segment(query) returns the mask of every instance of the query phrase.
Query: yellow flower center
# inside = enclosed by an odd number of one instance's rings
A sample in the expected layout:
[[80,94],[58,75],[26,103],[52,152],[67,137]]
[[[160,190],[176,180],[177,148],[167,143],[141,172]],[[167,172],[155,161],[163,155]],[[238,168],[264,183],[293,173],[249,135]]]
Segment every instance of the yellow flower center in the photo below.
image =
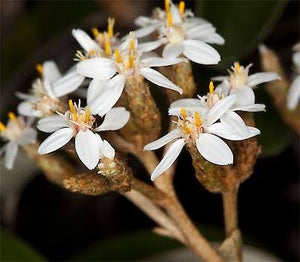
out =
[[40,75],[43,75],[43,68],[42,64],[37,64],[36,67],[36,69]]
[[167,14],[170,10],[170,4],[169,0],[165,0],[165,10]]
[[107,32],[110,38],[112,38],[114,35],[114,29],[115,19],[111,17],[108,18],[108,23]]
[[111,54],[110,38],[109,34],[107,34],[105,33],[104,37],[105,41],[104,39],[105,43],[105,54],[108,56],[112,55]]
[[241,65],[237,62],[236,63],[235,61],[234,66],[231,67],[232,71],[230,74],[229,79],[230,83],[232,88],[237,88],[247,83],[248,79],[248,73],[243,66],[239,66]]
[[214,93],[214,86],[212,81],[210,81],[209,86],[209,93],[212,94]]
[[183,15],[185,10],[185,2],[183,1],[182,0],[179,4],[179,11],[181,15]]

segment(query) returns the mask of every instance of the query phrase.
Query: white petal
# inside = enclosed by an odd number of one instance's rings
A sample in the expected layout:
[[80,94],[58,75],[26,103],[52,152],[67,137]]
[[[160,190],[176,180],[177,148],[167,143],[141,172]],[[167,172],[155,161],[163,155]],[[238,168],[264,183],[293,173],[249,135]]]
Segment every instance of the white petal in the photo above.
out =
[[181,53],[182,55],[183,50],[183,46],[180,42],[180,44],[167,44],[164,48],[162,54],[163,57],[166,58],[175,58],[179,56]]
[[152,24],[150,23],[154,20],[146,16],[140,16],[138,17],[134,20],[134,24],[141,27],[144,27],[150,24]]
[[105,58],[92,58],[79,62],[77,65],[77,72],[82,75],[86,77],[99,79],[103,80],[107,80],[111,78],[116,72],[116,71],[114,67],[114,63],[111,59]]
[[25,93],[20,92],[16,91],[18,92],[15,92],[15,95],[19,98],[23,100],[36,101],[37,101],[40,99],[36,97],[36,96]]
[[46,154],[54,151],[62,147],[70,141],[73,136],[73,132],[72,129],[68,128],[63,128],[59,130],[58,130],[48,137],[40,146],[38,150],[38,153],[41,154]]
[[130,113],[123,107],[115,107],[117,108],[112,108],[105,116],[103,123],[98,127],[94,129],[96,132],[101,131],[118,130],[122,128],[128,121],[130,117]]
[[23,131],[23,132],[21,137],[17,140],[18,144],[23,145],[31,144],[35,143],[37,136],[37,131],[35,129],[28,127]]
[[240,111],[251,112],[255,112],[266,111],[266,106],[263,104],[250,104],[252,105],[236,106],[232,107],[231,110],[234,111]]
[[200,24],[200,25],[188,28],[187,33],[187,37],[193,39],[198,39],[204,41],[209,38],[210,35],[215,33],[216,29],[215,28],[212,24],[208,23],[204,23],[206,24]]
[[141,68],[140,71],[141,75],[143,75],[146,79],[159,86],[164,87],[169,89],[174,90],[181,94],[182,94],[183,90],[179,87],[173,83],[168,79],[164,76],[155,70],[150,68]]
[[221,59],[219,54],[214,48],[207,44],[203,42],[202,41],[189,39],[190,40],[185,40],[183,43],[183,54],[192,61],[201,64],[209,65],[214,64],[218,64],[219,60]]
[[61,97],[70,93],[74,91],[82,84],[84,80],[84,76],[83,76],[79,74],[75,71],[72,72],[67,74],[61,78],[57,81],[52,84],[52,89],[54,93],[57,97]]
[[236,113],[232,111],[227,111],[220,119],[221,121],[228,129],[233,130],[240,135],[245,137],[249,135],[249,132],[247,127],[245,123],[241,117]]
[[149,151],[150,150],[155,150],[162,147],[175,139],[176,139],[181,137],[181,133],[180,130],[176,129],[173,130],[164,136],[146,145],[143,150]]
[[151,180],[153,181],[159,176],[163,173],[174,163],[181,151],[185,144],[185,143],[184,139],[180,139],[176,141],[169,147],[169,148],[167,152],[164,156],[151,175]]
[[74,29],[73,28],[72,33],[73,36],[85,51],[88,52],[92,50],[96,50],[101,49],[99,45],[93,40],[91,38],[87,33],[82,30],[78,29]]
[[246,136],[242,136],[231,129],[229,129],[222,123],[215,123],[207,128],[206,131],[210,133],[214,134],[223,138],[234,141],[244,140],[260,134],[260,131],[256,128],[247,126],[248,131],[248,135]]
[[105,89],[100,93],[98,94],[97,98],[92,101],[89,105],[93,114],[99,114],[101,117],[105,115],[116,103],[119,99],[122,93],[125,83],[125,79],[123,75],[117,75],[108,81],[106,83]]
[[300,76],[297,76],[293,81],[289,89],[287,97],[287,106],[289,110],[292,110],[296,108],[298,104],[300,97]]
[[230,84],[227,80],[224,80],[223,82],[216,86],[215,91],[215,93],[220,94],[218,95],[225,97],[223,96],[228,96],[229,92]]
[[205,133],[200,135],[198,139],[196,141],[196,146],[199,152],[205,159],[214,164],[219,165],[228,165],[233,163],[233,155],[230,149],[226,143],[218,137],[211,134],[210,134]]
[[199,107],[203,106],[203,102],[199,99],[195,98],[187,98],[185,99],[180,99],[175,101],[170,104],[170,108],[179,107],[196,107],[201,106]]
[[152,25],[148,25],[142,28],[138,29],[134,31],[134,36],[137,38],[141,38],[146,36],[152,33],[158,28],[159,24],[150,24]]
[[14,142],[10,142],[6,144],[5,157],[4,161],[5,163],[5,167],[8,169],[12,169],[13,167],[14,162],[16,158],[18,151],[18,144]]
[[250,105],[255,103],[255,96],[254,92],[251,87],[245,86],[241,86],[243,87],[231,89],[230,93],[231,95],[235,95],[237,96],[236,105]]
[[81,131],[83,130],[79,131],[75,138],[75,146],[76,152],[78,156],[82,162],[87,168],[91,170],[95,168],[97,165],[99,161],[100,157],[100,151],[97,137],[91,130]]
[[56,131],[59,129],[66,127],[68,127],[68,124],[66,120],[63,116],[59,115],[55,115],[55,116],[46,117],[39,120],[37,124],[37,128],[41,131],[48,133],[51,133]]
[[110,159],[114,159],[115,155],[115,151],[113,147],[105,140],[104,139],[101,145],[100,150],[103,156],[104,156]]
[[300,68],[300,52],[299,51],[295,53],[294,52],[292,59],[294,64],[297,70],[298,69]]
[[49,79],[44,79],[43,82],[43,86],[48,96],[52,98],[52,99],[56,99],[57,98],[52,89],[52,87],[49,81],[47,80]]
[[207,39],[206,38],[205,42],[212,44],[224,45],[225,44],[225,40],[222,36],[217,33],[212,33],[214,34],[209,35]]
[[147,57],[141,60],[141,62],[147,66],[145,67],[156,67],[167,66],[176,64],[188,61],[184,58],[178,58],[168,59],[160,57]]
[[29,102],[21,102],[18,106],[17,110],[19,114],[26,116],[32,116],[37,117],[41,116],[40,112],[34,109],[33,108],[32,104]]
[[141,52],[148,52],[156,49],[163,44],[163,40],[161,39],[158,40],[149,42],[146,42],[138,45],[138,50]]
[[[207,113],[208,110],[209,109],[204,106],[196,107],[190,106],[192,107],[186,107],[184,108],[188,115],[191,115],[197,112],[202,116]],[[168,113],[171,116],[181,116],[181,111],[182,107],[172,107],[174,108],[169,108]]]
[[172,1],[170,1],[170,10],[172,17],[173,23],[176,24],[181,24],[182,22],[182,20],[179,10],[175,4],[174,5]]
[[276,80],[279,80],[280,78],[278,74],[273,72],[264,72],[260,73],[257,73],[249,76],[248,83],[248,84],[250,87],[254,87],[258,85],[259,84]]
[[104,80],[94,79],[90,82],[87,92],[87,103],[88,105],[91,104],[92,101],[97,98],[97,96],[104,92],[107,84],[108,80]]
[[50,84],[56,81],[60,78],[61,78],[61,74],[55,62],[53,61],[47,61],[43,63],[43,77],[49,81],[50,83]]
[[208,112],[206,116],[206,122],[208,126],[212,124],[222,117],[222,115],[226,113],[231,106],[236,102],[237,97],[233,95],[230,95],[218,101]]

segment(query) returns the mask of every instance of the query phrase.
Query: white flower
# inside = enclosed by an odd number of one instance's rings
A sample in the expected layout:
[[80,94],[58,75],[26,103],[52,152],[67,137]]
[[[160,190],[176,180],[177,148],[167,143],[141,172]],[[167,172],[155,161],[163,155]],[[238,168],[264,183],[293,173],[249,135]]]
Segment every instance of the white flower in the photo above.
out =
[[128,78],[142,76],[155,84],[182,93],[182,89],[173,83],[157,71],[150,67],[171,65],[185,61],[182,59],[177,58],[171,59],[166,59],[155,56],[142,56],[143,52],[148,52],[156,48],[160,43],[157,41],[147,43],[139,44],[132,34],[129,39],[128,37],[119,47],[111,58],[104,58],[102,57],[87,59],[77,64],[77,72],[85,77],[92,78],[92,80],[88,89],[87,100],[93,114],[104,115],[118,100],[124,88],[126,82]]
[[14,162],[16,158],[19,146],[22,146],[35,143],[37,135],[36,130],[30,127],[31,123],[32,123],[32,119],[28,119],[27,124],[22,117],[18,117],[13,113],[11,112],[8,114],[9,118],[7,125],[5,126],[0,121],[0,137],[9,142],[3,146],[0,150],[0,156],[5,152],[4,160],[5,158],[5,167],[12,170]]
[[168,113],[178,117],[177,124],[177,128],[159,139],[145,146],[144,150],[154,150],[159,148],[174,140],[176,140],[170,147],[165,155],[159,164],[152,173],[151,179],[154,180],[171,166],[178,156],[185,144],[192,145],[196,145],[199,152],[205,159],[214,164],[219,165],[228,165],[233,163],[233,154],[228,146],[220,137],[230,140],[242,140],[256,135],[260,133],[256,128],[251,127],[247,127],[249,134],[248,136],[242,136],[221,122],[217,122],[228,110],[235,102],[236,98],[235,96],[229,96],[217,102],[213,107],[208,110],[203,105],[203,101],[191,99],[184,99],[174,102],[176,107],[182,106],[180,110],[180,114],[175,110]]
[[236,104],[239,105],[251,105],[255,103],[255,95],[252,89],[255,88],[259,84],[276,80],[280,80],[279,74],[272,72],[262,72],[249,75],[249,68],[253,65],[251,64],[245,68],[237,62],[235,62],[231,69],[233,71],[229,71],[230,75],[228,76],[221,76],[212,78],[213,80],[218,81],[224,81],[220,84],[222,85],[222,89],[227,90],[227,92],[231,94],[235,94],[238,98]]
[[[172,103],[169,110],[169,114],[176,115],[180,115],[181,111],[181,107],[184,107],[187,111],[191,112],[194,110],[199,110],[203,114],[215,115],[214,119],[220,118],[221,123],[233,132],[242,139],[249,136],[251,134],[251,130],[248,128],[243,120],[235,111],[256,112],[265,111],[265,105],[263,104],[237,105],[236,102],[230,105],[222,116],[217,115],[214,113],[220,105],[220,101],[230,96],[236,96],[234,95],[229,95],[227,88],[223,88],[223,85],[221,85],[214,90],[213,82],[210,82],[209,87],[209,93],[205,96],[198,96],[198,99],[193,98],[187,99],[181,99],[176,101]],[[214,108],[214,111],[209,109]]]
[[111,159],[114,158],[114,150],[107,141],[103,141],[99,135],[94,132],[102,131],[117,130],[123,127],[129,119],[129,113],[125,108],[121,107],[111,109],[106,115],[101,125],[95,128],[94,126],[96,118],[90,113],[90,108],[81,108],[80,103],[77,105],[70,100],[69,105],[70,109],[63,115],[62,114],[41,119],[37,124],[38,129],[44,132],[54,133],[47,138],[40,146],[38,150],[39,154],[46,154],[54,151],[62,147],[70,141],[75,136],[75,149],[78,156],[85,166],[91,170],[97,166],[100,158],[104,156]]
[[206,43],[217,44],[224,44],[224,40],[220,35],[216,33],[216,28],[208,22],[200,18],[194,18],[191,11],[185,11],[185,5],[184,1],[181,1],[178,7],[171,2],[173,1],[165,0],[165,12],[157,8],[153,19],[145,17],[140,17],[135,21],[137,25],[142,26],[142,28],[135,31],[138,37],[142,37],[155,31],[158,31],[160,37],[164,42],[165,46],[163,50],[163,57],[168,58],[178,57],[181,53],[190,60],[197,63],[209,65],[212,64],[217,64],[220,60],[220,56],[216,50]]
[[287,97],[287,106],[289,110],[294,110],[297,106],[299,102],[300,98],[300,44],[297,44],[295,47],[296,51],[293,56],[293,61],[295,68],[296,76],[293,81],[289,89]]
[[56,65],[54,61],[46,61],[42,65],[38,64],[37,67],[38,72],[42,75],[42,79],[38,79],[33,83],[30,95],[18,92],[16,94],[17,96],[25,101],[21,102],[18,107],[18,113],[25,116],[37,117],[41,118],[42,117],[51,115],[57,111],[60,111],[62,106],[59,98],[67,94],[72,92],[79,87],[85,78],[73,72],[71,72],[62,77],[61,73]]

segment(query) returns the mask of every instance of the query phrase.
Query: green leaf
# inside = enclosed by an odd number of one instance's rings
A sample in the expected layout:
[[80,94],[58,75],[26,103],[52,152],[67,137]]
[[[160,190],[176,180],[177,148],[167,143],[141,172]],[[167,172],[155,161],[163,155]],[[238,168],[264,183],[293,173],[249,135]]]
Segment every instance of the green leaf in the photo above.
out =
[[3,261],[46,261],[42,256],[33,249],[28,244],[21,240],[11,236],[1,231],[0,234],[0,241],[1,247],[0,260]]
[[221,54],[222,60],[220,65],[224,67],[243,56],[248,54],[261,43],[272,30],[274,26],[279,19],[287,3],[287,0],[259,1],[236,1],[224,0],[220,1],[210,0],[203,0],[201,1],[196,1],[195,14],[197,16],[203,17],[212,23],[217,28],[217,32],[225,38],[225,45],[216,47]]

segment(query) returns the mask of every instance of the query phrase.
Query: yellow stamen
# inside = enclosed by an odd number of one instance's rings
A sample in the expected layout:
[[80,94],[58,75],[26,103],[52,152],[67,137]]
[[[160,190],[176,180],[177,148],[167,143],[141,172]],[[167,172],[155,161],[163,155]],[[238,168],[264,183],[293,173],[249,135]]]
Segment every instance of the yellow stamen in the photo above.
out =
[[240,66],[239,62],[235,62],[234,65],[235,70],[238,71],[240,70]]
[[5,132],[6,130],[6,128],[4,124],[0,121],[0,130],[1,132]]
[[170,11],[170,4],[169,0],[165,0],[165,11],[168,12]]
[[111,54],[110,39],[109,35],[107,34],[105,34],[105,54],[108,56],[112,55]]
[[74,114],[75,110],[72,100],[70,98],[69,103],[69,107],[72,114],[73,112]]
[[110,17],[108,19],[108,25],[107,30],[109,37],[113,37],[114,35],[114,29],[115,19]]
[[179,11],[181,15],[184,14],[185,8],[185,2],[183,1],[182,0],[179,4]]
[[96,52],[95,50],[90,50],[88,54],[90,57],[95,56]]
[[91,113],[90,112],[90,108],[88,108],[86,109],[85,118],[85,122],[87,123],[89,121]]
[[122,60],[119,50],[116,50],[115,53],[115,55],[117,63],[121,63],[122,61]]
[[92,29],[91,27],[92,34],[93,32],[94,37],[96,37],[100,34],[99,30],[95,27],[93,27]]
[[186,110],[183,108],[181,108],[181,114],[184,120],[185,118],[186,120],[187,115]]
[[212,94],[214,93],[214,86],[212,81],[210,81],[209,86],[209,93]]
[[135,47],[135,39],[134,32],[130,32],[130,42],[129,47],[131,51],[134,51]]
[[37,64],[36,67],[36,69],[41,76],[43,73],[43,68],[42,64]]
[[195,112],[194,115],[195,123],[197,127],[201,127],[202,125],[202,121],[200,116],[198,112]]
[[189,128],[184,124],[182,125],[183,131],[187,134],[191,134],[191,132],[190,128]]
[[168,26],[171,27],[173,26],[173,21],[172,16],[170,12],[167,13],[167,18]]
[[11,119],[13,121],[17,121],[17,117],[13,112],[9,112],[8,115],[9,119]]

